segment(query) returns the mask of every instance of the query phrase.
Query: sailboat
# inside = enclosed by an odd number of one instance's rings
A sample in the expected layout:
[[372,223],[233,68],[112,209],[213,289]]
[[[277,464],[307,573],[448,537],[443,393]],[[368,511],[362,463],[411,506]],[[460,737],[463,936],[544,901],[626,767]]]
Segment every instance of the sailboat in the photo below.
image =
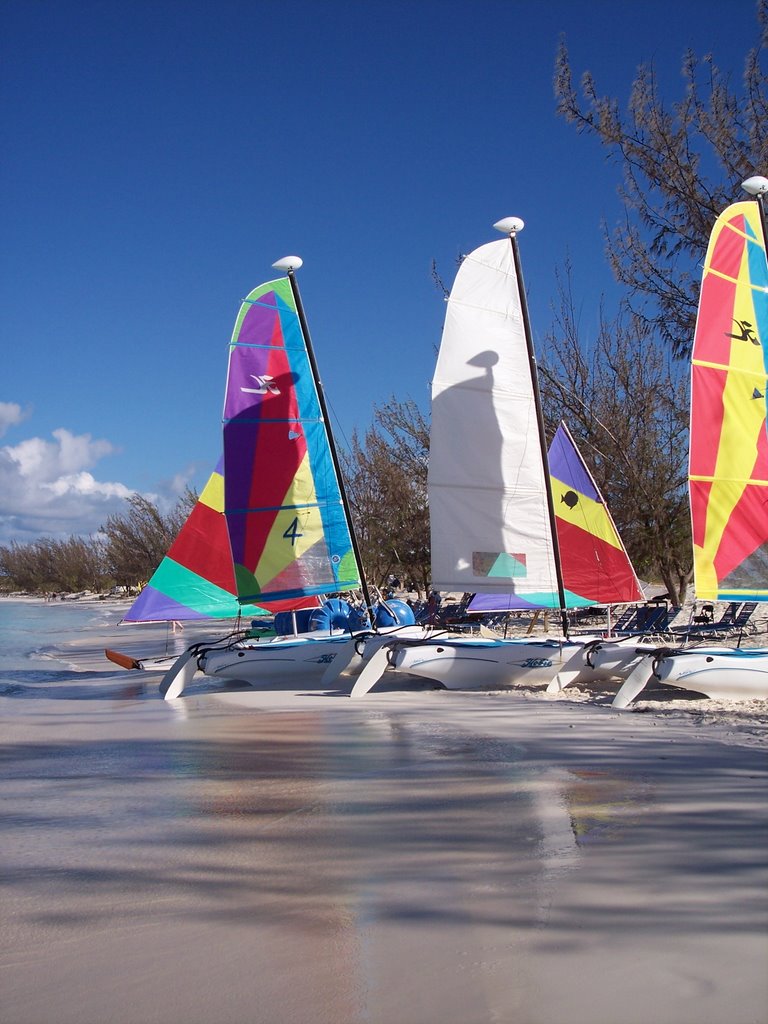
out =
[[[272,265],[286,275],[258,286],[243,300],[231,338],[224,410],[224,506],[232,571],[238,603],[265,608],[299,606],[322,595],[362,591],[366,612],[355,620],[342,605],[321,627],[297,633],[263,637],[229,637],[191,645],[164,677],[160,690],[166,699],[178,698],[198,669],[208,676],[269,685],[317,686],[357,656],[354,628],[365,631],[376,614],[364,576],[306,320],[294,272],[303,264],[298,257],[287,257]],[[398,625],[408,622],[409,608],[387,609]]]
[[[768,178],[754,176],[741,186],[755,198],[730,205],[716,220],[706,254],[692,355],[689,472],[689,492],[693,539],[695,593],[699,600],[768,602],[768,435],[766,431],[766,397],[768,393],[768,272],[765,198],[768,194]],[[617,707],[625,707],[653,680],[716,698],[743,699],[768,696],[768,648],[686,645],[674,650],[661,647],[645,654],[627,676],[613,703]]]
[[526,607],[560,611],[564,635],[551,639],[526,638],[438,637],[413,642],[399,639],[382,645],[359,676],[351,695],[357,697],[369,691],[386,668],[434,680],[449,688],[497,688],[523,683],[544,684],[580,656],[585,639],[568,637],[567,607],[578,602],[565,590],[535,360],[517,240],[524,223],[518,218],[506,218],[493,226],[507,238],[480,246],[463,259],[449,297],[443,334],[433,384],[428,484],[430,505],[432,584],[437,591],[483,594],[495,608]]

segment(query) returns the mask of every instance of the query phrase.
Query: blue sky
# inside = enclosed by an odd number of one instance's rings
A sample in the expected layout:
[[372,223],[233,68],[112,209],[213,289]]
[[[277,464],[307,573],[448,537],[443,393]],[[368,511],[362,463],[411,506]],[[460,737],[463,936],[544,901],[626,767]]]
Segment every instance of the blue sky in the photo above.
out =
[[274,276],[273,260],[296,252],[306,261],[299,280],[322,376],[341,442],[370,423],[372,404],[410,396],[426,409],[444,305],[430,275],[433,258],[449,284],[459,255],[494,237],[492,222],[512,213],[527,221],[521,248],[535,334],[549,328],[557,266],[569,252],[575,264],[574,287],[585,331],[596,323],[600,296],[613,290],[604,259],[600,220],[616,221],[618,175],[595,140],[581,137],[555,114],[551,79],[558,39],[565,35],[575,69],[593,71],[600,90],[626,101],[637,65],[654,61],[662,92],[672,102],[681,94],[680,64],[689,45],[740,79],[744,55],[758,40],[753,0],[641,3],[424,0],[155,2],[4,0],[0,4],[1,217],[0,541],[93,532],[133,489],[169,502],[188,483],[200,488],[218,457],[227,345],[240,300],[252,287]]

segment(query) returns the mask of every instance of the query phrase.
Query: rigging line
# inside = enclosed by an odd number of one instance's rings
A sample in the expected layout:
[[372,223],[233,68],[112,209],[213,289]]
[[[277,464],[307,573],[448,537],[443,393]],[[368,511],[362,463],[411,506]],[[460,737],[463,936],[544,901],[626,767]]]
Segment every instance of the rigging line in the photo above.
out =
[[[332,402],[326,397],[326,403],[330,416],[338,430],[344,442],[345,447],[347,454],[351,449],[351,445],[343,426]],[[334,434],[337,434],[337,430],[334,428]]]

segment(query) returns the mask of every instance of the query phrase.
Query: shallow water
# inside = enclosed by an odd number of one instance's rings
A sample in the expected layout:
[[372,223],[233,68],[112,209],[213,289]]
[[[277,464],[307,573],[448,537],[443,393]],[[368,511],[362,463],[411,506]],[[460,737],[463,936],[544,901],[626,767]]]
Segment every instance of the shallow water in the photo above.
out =
[[0,695],[18,700],[41,698],[65,700],[104,700],[131,694],[136,698],[157,697],[157,675],[119,670],[105,657],[104,648],[108,646],[124,650],[137,657],[181,653],[189,642],[196,637],[194,629],[172,636],[168,624],[119,625],[125,607],[111,602],[101,602],[11,600],[2,598],[0,604]]
[[115,617],[114,611],[110,612],[94,603],[80,604],[76,601],[61,601],[41,603],[0,598],[0,649],[3,653],[0,668],[0,693],[5,692],[3,688],[10,682],[17,686],[32,686],[50,681],[52,677],[60,678],[61,664],[59,660],[52,661],[52,657],[60,653],[60,649],[78,635],[88,632]]

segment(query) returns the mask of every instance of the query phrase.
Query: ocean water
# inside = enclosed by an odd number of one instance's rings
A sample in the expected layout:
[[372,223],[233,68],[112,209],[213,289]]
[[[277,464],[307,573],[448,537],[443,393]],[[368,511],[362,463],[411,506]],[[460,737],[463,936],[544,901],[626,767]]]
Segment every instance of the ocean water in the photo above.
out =
[[18,696],[51,695],[51,688],[55,686],[60,696],[72,696],[72,687],[65,685],[90,674],[77,672],[66,663],[66,645],[78,636],[114,619],[114,612],[94,604],[80,604],[74,601],[39,603],[0,598],[0,696]]

